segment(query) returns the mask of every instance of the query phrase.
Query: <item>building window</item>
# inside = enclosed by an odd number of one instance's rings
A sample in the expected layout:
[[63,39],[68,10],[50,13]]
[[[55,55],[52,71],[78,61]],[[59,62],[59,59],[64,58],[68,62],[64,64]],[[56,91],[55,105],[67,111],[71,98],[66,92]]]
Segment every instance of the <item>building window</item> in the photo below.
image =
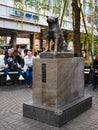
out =
[[14,2],[21,2],[21,0],[14,0]]
[[69,16],[69,11],[70,10],[66,9],[65,14],[67,16]]
[[92,19],[91,16],[87,16],[87,22],[90,23],[91,23]]
[[86,10],[86,4],[85,0],[83,0],[83,10],[84,14]]

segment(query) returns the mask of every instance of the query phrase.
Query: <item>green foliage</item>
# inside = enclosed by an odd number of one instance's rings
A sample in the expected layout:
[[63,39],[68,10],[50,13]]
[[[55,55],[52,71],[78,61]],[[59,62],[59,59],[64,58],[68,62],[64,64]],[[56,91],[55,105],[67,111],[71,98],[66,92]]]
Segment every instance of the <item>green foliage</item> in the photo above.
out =
[[[14,4],[18,11],[19,10],[21,13],[22,14],[23,9],[28,6],[32,8],[32,7],[35,8],[36,12],[37,15],[40,16],[40,13],[42,9],[44,13],[43,12],[43,16],[46,15],[47,15],[47,11],[51,11],[52,9],[53,15],[54,15],[58,16],[60,20],[60,26],[63,26],[61,25],[66,24],[66,18],[64,21],[64,16],[66,13],[67,12],[71,13],[69,14],[72,18],[73,20],[73,15],[71,6],[72,0],[68,1],[70,0],[52,0],[52,2],[51,4],[51,0],[24,0],[24,3],[23,0],[15,0],[15,4]],[[85,26],[84,24],[85,32],[82,32],[81,38],[82,44],[85,42],[85,38],[87,37],[86,42],[87,44],[90,40],[91,43],[92,39],[92,29],[90,29],[90,28],[86,26],[86,29]],[[93,0],[89,0],[89,1],[85,3],[85,4],[91,8],[93,8]],[[79,7],[83,6],[82,5],[81,0],[77,0],[78,2]],[[94,11],[93,13],[92,11],[90,15],[96,16],[96,12]],[[88,46],[88,55],[91,50],[90,49],[91,46],[92,45]],[[35,23],[38,22],[39,18],[37,21],[35,18]],[[82,17],[85,17],[83,14]],[[84,21],[82,22],[85,22],[85,18]],[[82,11],[81,14],[83,13]]]
[[0,38],[0,42],[3,42],[3,40],[4,39]]
[[[19,10],[23,10],[23,8],[29,5],[29,7],[34,7],[37,13],[39,12],[40,14],[40,10],[43,9],[44,11],[49,10],[51,10],[52,9],[54,14],[58,15],[60,18],[60,16],[62,12],[63,7],[62,4],[63,3],[66,1],[68,4],[68,0],[58,0],[52,1],[52,4],[50,0],[24,0],[24,3],[23,0],[18,1],[20,0],[15,0],[15,4],[14,2],[15,7],[19,9]],[[66,6],[67,8],[67,3]]]
[[90,1],[85,3],[91,7],[93,6],[93,1],[92,0],[88,0]]

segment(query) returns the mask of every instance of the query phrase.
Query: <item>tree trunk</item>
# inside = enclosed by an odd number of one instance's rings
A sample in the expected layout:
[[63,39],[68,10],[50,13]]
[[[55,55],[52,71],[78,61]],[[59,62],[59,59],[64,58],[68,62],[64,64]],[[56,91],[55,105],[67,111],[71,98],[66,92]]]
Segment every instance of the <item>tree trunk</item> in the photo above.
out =
[[80,37],[80,8],[78,6],[78,1],[76,0],[72,0],[72,5],[73,9],[74,19],[73,18],[74,22],[73,32],[74,42],[73,40],[74,44],[74,55],[78,57],[82,56],[81,52],[81,48]]
[[89,34],[88,33],[86,24],[83,11],[82,9],[80,0],[79,1],[80,6],[80,10],[82,17],[84,26],[86,34],[86,39],[88,42],[89,47],[91,55],[92,60],[93,62],[93,54],[91,46],[91,42],[89,38]]

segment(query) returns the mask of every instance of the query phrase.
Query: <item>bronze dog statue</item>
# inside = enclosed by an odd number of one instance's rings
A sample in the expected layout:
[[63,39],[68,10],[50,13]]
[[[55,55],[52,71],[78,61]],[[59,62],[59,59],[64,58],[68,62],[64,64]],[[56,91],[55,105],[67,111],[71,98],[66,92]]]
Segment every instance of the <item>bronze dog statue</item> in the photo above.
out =
[[51,50],[50,43],[51,39],[54,43],[53,51],[54,50],[56,52],[65,52],[67,50],[66,43],[64,39],[64,37],[59,25],[58,17],[52,16],[47,16],[47,21],[48,25],[47,36],[48,50]]

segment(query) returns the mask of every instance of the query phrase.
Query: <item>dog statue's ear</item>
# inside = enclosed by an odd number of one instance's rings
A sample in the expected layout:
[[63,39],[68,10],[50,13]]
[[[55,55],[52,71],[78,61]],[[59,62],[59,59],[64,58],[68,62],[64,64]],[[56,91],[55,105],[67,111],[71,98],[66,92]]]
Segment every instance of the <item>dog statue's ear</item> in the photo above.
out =
[[58,17],[56,17],[56,21],[58,21]]
[[47,19],[49,16],[46,16]]

